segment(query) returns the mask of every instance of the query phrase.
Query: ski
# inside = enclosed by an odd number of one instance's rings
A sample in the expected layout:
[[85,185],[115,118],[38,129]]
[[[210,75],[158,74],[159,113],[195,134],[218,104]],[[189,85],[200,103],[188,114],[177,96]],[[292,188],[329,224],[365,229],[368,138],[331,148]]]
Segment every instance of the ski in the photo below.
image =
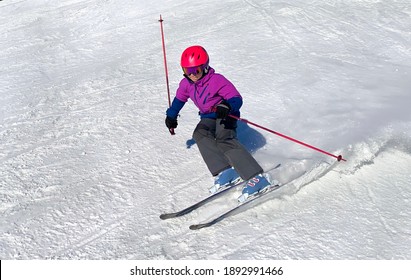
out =
[[192,230],[197,230],[202,228],[209,227],[236,213],[238,210],[243,208],[254,201],[258,200],[270,193],[271,193],[276,190],[277,190],[283,186],[288,185],[286,184],[282,185],[273,185],[266,188],[261,192],[260,192],[255,195],[250,197],[244,202],[240,203],[236,206],[230,209],[211,220],[207,222],[196,224],[191,225],[189,228]]
[[[176,212],[172,213],[165,213],[160,215],[160,219],[164,220],[172,218],[180,217],[189,213],[199,208],[209,202],[210,202],[219,197],[223,194],[228,192],[228,191],[248,182],[246,181],[242,181],[232,185],[228,185],[228,186],[222,189],[217,192],[212,194],[207,197],[188,207]],[[268,170],[268,171],[273,170],[278,168],[282,165],[280,164],[279,164],[274,167]]]
[[[305,172],[298,177],[279,185],[272,185],[264,189],[260,192],[248,198],[245,202],[239,203],[235,206],[229,209],[215,217],[211,220],[203,222],[198,224],[194,224],[189,227],[192,230],[197,230],[202,228],[209,227],[221,221],[226,218],[231,216],[237,213],[241,210],[245,210],[245,206],[257,201],[263,202],[267,200],[262,200],[263,197],[270,200],[269,194],[279,189],[296,182],[305,175],[309,180],[303,183],[304,185],[312,182],[323,176],[333,169],[336,166],[337,162],[330,165],[328,163],[328,168],[321,168],[320,172],[315,172],[315,176],[309,174],[319,168],[318,167],[314,168],[309,172]],[[298,183],[301,185],[301,182]]]
[[172,213],[165,213],[160,215],[160,219],[164,220],[167,219],[179,217],[185,215],[202,206],[209,202],[210,202],[219,197],[223,194],[236,187],[246,183],[246,181],[242,181],[240,182],[226,186],[227,187],[221,189],[217,192],[212,194],[207,197],[188,207],[176,212]]

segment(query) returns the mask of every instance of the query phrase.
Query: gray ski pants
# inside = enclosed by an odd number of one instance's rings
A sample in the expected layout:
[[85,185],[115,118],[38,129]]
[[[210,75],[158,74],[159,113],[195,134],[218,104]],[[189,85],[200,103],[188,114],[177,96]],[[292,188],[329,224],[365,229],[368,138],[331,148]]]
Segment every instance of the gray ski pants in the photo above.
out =
[[193,133],[193,138],[196,142],[205,163],[213,176],[217,175],[222,171],[233,166],[244,181],[250,179],[256,175],[262,173],[263,169],[241,143],[237,140],[236,125],[236,120],[230,119],[224,124],[221,119],[214,120],[216,119],[203,118],[196,127]]

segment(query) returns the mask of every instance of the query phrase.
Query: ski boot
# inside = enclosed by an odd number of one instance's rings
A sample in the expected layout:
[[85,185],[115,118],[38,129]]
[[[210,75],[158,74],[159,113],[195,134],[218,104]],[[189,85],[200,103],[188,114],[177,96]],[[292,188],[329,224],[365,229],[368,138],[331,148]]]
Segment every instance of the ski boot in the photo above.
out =
[[274,184],[274,183],[271,182],[271,179],[268,174],[260,174],[249,180],[245,186],[242,191],[242,195],[237,200],[241,203],[245,202],[249,197],[257,194],[264,191],[266,188]]
[[231,167],[223,171],[218,175],[217,175],[213,186],[209,189],[210,193],[215,193],[219,191],[220,189],[225,187],[229,185],[235,184],[241,181],[242,179],[234,168]]

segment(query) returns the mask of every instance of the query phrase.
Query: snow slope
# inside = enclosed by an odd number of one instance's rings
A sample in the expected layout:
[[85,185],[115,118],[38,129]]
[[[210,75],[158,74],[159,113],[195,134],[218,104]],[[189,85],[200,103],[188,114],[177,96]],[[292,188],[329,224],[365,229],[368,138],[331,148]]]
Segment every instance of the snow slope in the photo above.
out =
[[[0,179],[0,259],[330,259],[411,259],[411,113],[411,1],[270,1],[266,0],[194,1],[70,0],[12,0],[0,2]],[[205,196],[212,180],[190,135],[199,118],[191,102],[183,108],[175,136],[170,135],[164,125],[167,97],[158,17],[163,14],[171,88],[173,95],[182,76],[178,63],[181,52],[189,45],[203,44],[209,52],[212,66],[231,80],[243,95],[245,103],[241,111],[244,118],[344,157],[348,162],[335,163],[334,159],[243,123],[239,126],[239,137],[265,169],[282,163],[275,176],[283,182],[298,178],[273,199],[203,230],[190,232],[189,225],[209,218],[235,201],[238,193],[234,193],[182,218],[162,222],[158,217],[161,213],[178,210]]]

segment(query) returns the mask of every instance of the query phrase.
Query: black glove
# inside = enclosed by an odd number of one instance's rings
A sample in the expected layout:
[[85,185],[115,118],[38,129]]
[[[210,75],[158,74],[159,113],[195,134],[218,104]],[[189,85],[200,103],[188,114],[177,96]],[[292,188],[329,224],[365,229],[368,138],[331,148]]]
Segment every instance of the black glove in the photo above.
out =
[[176,128],[178,124],[177,119],[174,119],[167,116],[165,120],[165,123],[168,129],[172,129]]
[[216,117],[219,119],[224,119],[228,116],[230,111],[231,111],[231,106],[225,100],[216,106]]

